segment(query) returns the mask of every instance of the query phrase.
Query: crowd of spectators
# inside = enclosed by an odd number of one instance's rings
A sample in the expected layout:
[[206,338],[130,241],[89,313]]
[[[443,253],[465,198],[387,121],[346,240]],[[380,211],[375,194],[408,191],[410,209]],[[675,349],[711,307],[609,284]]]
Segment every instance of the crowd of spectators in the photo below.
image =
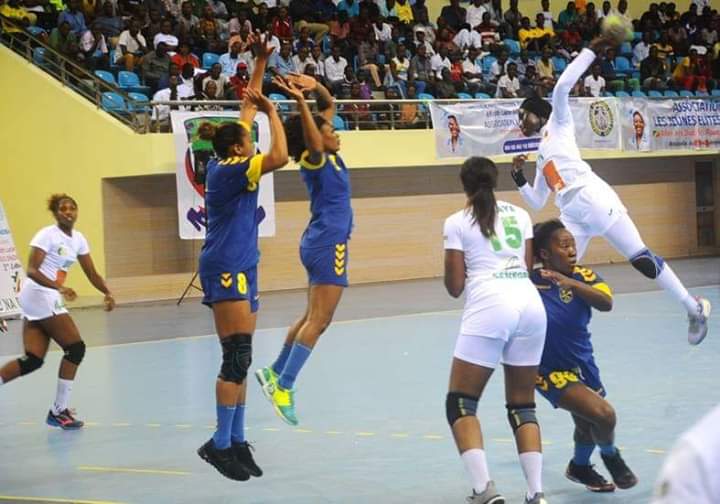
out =
[[[294,72],[309,74],[323,82],[336,97],[360,100],[432,97],[446,99],[473,96],[511,98],[550,93],[560,72],[600,30],[604,17],[613,14],[629,17],[627,0],[605,1],[598,5],[584,0],[568,2],[556,17],[551,12],[550,0],[540,0],[537,12],[520,12],[517,0],[470,0],[449,0],[437,18],[431,21],[425,0],[239,0],[0,0],[0,15],[23,25],[22,30],[3,22],[4,35],[22,36],[23,29],[47,41],[51,48],[89,70],[125,70],[137,73],[156,99],[241,99],[253,70],[253,57],[247,36],[254,31],[268,32],[275,49],[266,77],[268,92],[273,92],[271,77]],[[602,55],[572,91],[575,96],[600,96],[610,91],[674,91],[712,92],[720,78],[720,17],[707,0],[690,0],[679,7],[675,2],[652,3],[639,19],[633,20],[635,39]],[[396,111],[409,128],[418,123],[418,107],[396,107]],[[370,104],[343,105],[356,117],[369,116],[373,110]]]

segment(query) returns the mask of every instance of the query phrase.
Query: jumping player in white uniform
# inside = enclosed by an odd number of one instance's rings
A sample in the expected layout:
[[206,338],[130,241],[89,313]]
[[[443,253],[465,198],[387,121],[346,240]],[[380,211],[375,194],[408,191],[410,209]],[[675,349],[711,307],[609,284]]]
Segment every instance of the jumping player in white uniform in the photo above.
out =
[[26,278],[18,297],[23,317],[23,339],[25,355],[4,365],[0,370],[0,385],[36,370],[42,366],[51,338],[65,351],[60,366],[56,398],[47,416],[47,424],[67,430],[77,429],[83,427],[83,422],[77,419],[68,404],[75,375],[85,353],[85,345],[76,326],[65,307],[64,300],[72,301],[77,297],[74,290],[64,285],[68,269],[77,261],[94,287],[104,294],[105,309],[109,311],[114,308],[115,302],[103,278],[95,269],[85,237],[78,231],[73,229],[77,216],[77,204],[73,198],[65,194],[56,194],[49,199],[49,209],[57,220],[57,224],[43,228],[35,235],[30,244],[31,251]]
[[478,504],[500,504],[505,502],[490,479],[484,449],[482,433],[476,414],[479,398],[499,361],[504,364],[508,418],[515,435],[520,461],[528,486],[525,502],[531,504],[546,504],[542,490],[542,460],[540,432],[535,413],[534,386],[544,344],[547,320],[542,300],[529,278],[528,269],[532,262],[532,224],[526,211],[516,206],[495,199],[497,168],[490,159],[474,157],[465,160],[461,170],[461,178],[468,201],[467,207],[449,217],[444,225],[445,285],[451,297],[459,297],[465,289],[466,299],[460,332],[455,348],[446,403],[446,414],[457,446],[473,484],[473,494],[467,501]]
[[613,44],[610,39],[601,36],[594,39],[567,67],[556,84],[552,97],[552,105],[540,97],[527,98],[521,105],[519,112],[520,129],[525,136],[541,135],[542,139],[539,145],[534,184],[530,185],[523,175],[522,168],[526,155],[514,157],[512,175],[525,201],[534,209],[539,210],[545,205],[551,192],[556,192],[556,206],[560,209],[562,222],[575,237],[577,248],[577,261],[581,259],[592,236],[602,236],[638,270],[676,298],[687,310],[689,317],[688,342],[694,345],[699,344],[707,334],[711,305],[707,299],[691,296],[669,266],[658,256],[648,249],[616,192],[603,180],[594,173],[589,164],[582,160],[575,138],[575,127],[569,104],[569,92],[577,81],[592,64],[600,50]]
[[720,479],[717,475],[720,471],[720,417],[720,405],[718,405],[689,430],[682,435],[666,459],[657,482],[652,504],[675,504],[679,503],[714,504],[720,502]]

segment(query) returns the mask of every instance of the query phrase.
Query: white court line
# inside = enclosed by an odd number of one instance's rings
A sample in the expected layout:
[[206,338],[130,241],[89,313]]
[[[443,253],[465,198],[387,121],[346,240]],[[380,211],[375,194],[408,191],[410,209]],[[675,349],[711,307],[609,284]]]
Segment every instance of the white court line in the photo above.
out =
[[[456,314],[461,314],[463,309],[454,309],[450,310],[443,310],[371,317],[351,319],[332,322],[332,326],[351,324],[363,322],[389,320],[402,319],[406,318]],[[181,336],[172,338],[122,343],[115,343],[88,347],[88,351],[99,349],[113,348],[154,344],[170,342],[185,341],[191,341],[218,337],[215,333],[209,334],[190,336]],[[613,295],[614,298],[631,296],[644,295],[651,293],[662,292],[662,290],[630,292]],[[287,330],[288,326],[281,326],[279,327],[266,328],[256,329],[255,334],[274,331]],[[691,288],[697,290],[719,289],[720,285],[711,284],[706,286],[695,287]],[[17,353],[8,355],[0,355],[0,359],[16,357]],[[58,349],[49,351],[48,353],[61,353],[63,350]]]

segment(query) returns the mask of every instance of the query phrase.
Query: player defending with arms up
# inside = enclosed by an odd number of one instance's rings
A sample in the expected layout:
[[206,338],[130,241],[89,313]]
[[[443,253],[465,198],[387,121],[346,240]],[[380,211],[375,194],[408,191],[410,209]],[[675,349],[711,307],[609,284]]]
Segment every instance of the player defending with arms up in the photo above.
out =
[[[208,225],[206,238],[199,260],[199,272],[204,293],[203,303],[212,308],[216,330],[222,349],[222,364],[216,383],[217,428],[214,436],[198,450],[198,454],[226,477],[241,481],[263,474],[254,461],[248,444],[244,438],[244,421],[247,374],[251,361],[251,343],[256,324],[258,301],[257,266],[259,260],[258,241],[258,195],[260,179],[263,174],[285,166],[288,160],[285,134],[275,107],[260,91],[267,60],[273,49],[258,34],[253,43],[256,65],[242,105],[239,122],[225,122],[210,134],[216,158],[208,161],[205,192]],[[269,116],[271,146],[268,154],[257,154],[250,133],[257,108]]]
[[581,259],[591,238],[601,235],[639,271],[648,278],[653,279],[685,307],[689,316],[688,342],[694,345],[699,344],[707,334],[711,305],[707,299],[691,296],[669,266],[658,256],[648,249],[616,192],[603,180],[594,173],[589,164],[582,160],[575,138],[575,127],[569,104],[569,94],[572,87],[594,61],[601,50],[614,44],[613,38],[601,36],[596,38],[568,65],[555,86],[552,97],[552,105],[538,97],[527,98],[521,105],[519,112],[520,129],[525,136],[541,135],[542,139],[539,145],[534,184],[530,185],[525,178],[522,169],[526,155],[516,156],[513,161],[512,176],[527,204],[538,211],[544,206],[551,192],[556,192],[555,201],[561,213],[560,219],[576,240],[577,260]]

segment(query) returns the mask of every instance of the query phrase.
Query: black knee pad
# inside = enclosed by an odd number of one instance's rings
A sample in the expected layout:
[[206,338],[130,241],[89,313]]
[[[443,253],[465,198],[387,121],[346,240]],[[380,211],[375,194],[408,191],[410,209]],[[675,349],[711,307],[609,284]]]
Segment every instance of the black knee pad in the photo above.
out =
[[252,351],[251,341],[252,335],[237,333],[226,337],[221,340],[223,355],[221,370],[218,376],[221,380],[240,384],[245,380],[247,373],[252,361],[251,355]]
[[631,258],[630,261],[633,267],[649,279],[656,279],[664,268],[664,259],[661,257],[656,255],[648,249],[645,249]]
[[537,425],[538,423],[536,415],[536,403],[528,403],[530,404],[514,405],[507,404],[506,406],[508,413],[508,419],[514,433],[523,425],[529,423],[533,423]]
[[64,359],[72,363],[72,364],[79,365],[82,361],[84,357],[86,349],[86,345],[83,341],[79,341],[68,346],[64,348]]
[[449,392],[446,397],[446,415],[448,423],[452,427],[457,420],[465,416],[475,416],[476,414],[479,397],[474,397],[466,394],[455,392]]
[[30,373],[40,368],[43,364],[44,360],[29,352],[26,352],[26,354],[18,359],[20,370],[20,375],[25,375]]

